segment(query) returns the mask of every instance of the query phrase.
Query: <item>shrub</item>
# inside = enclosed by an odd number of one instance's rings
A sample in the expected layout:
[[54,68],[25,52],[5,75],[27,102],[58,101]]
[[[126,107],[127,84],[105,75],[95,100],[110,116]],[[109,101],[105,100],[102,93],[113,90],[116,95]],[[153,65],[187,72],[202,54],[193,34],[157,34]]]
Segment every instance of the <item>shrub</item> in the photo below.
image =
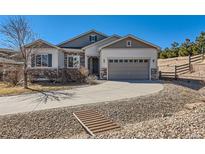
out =
[[88,84],[93,85],[97,84],[97,76],[93,75],[88,75],[90,76],[86,77],[85,82]]
[[84,76],[87,77],[89,73],[88,69],[87,69],[84,67],[80,67],[79,71],[83,77]]
[[12,66],[14,67],[10,67],[6,69],[5,70],[3,73],[3,81],[8,83],[12,85],[13,86],[15,86],[19,84],[22,84],[23,75],[23,71],[20,67],[16,67]]

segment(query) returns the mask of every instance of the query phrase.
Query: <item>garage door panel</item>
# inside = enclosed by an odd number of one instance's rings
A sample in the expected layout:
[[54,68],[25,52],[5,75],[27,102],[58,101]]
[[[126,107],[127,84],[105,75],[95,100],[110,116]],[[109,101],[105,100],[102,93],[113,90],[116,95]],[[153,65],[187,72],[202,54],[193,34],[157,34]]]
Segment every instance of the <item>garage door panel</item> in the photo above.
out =
[[142,80],[145,79],[149,79],[149,64],[148,62],[136,63],[132,62],[134,63],[116,63],[112,62],[111,64],[109,61],[108,68],[108,75],[109,79],[114,80],[119,80],[134,79],[138,79]]

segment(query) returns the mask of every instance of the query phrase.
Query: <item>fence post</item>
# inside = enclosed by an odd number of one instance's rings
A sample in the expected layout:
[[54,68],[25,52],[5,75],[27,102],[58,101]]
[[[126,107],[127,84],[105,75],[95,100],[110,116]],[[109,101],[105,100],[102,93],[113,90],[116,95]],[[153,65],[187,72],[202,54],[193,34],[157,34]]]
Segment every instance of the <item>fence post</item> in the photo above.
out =
[[161,71],[159,71],[159,79],[161,79]]
[[4,68],[3,70],[2,77],[2,81],[5,81],[6,70]]
[[189,55],[189,71],[191,71],[191,55]]
[[177,77],[177,66],[175,64],[174,70],[175,68],[174,74],[175,76],[174,77],[176,81]]

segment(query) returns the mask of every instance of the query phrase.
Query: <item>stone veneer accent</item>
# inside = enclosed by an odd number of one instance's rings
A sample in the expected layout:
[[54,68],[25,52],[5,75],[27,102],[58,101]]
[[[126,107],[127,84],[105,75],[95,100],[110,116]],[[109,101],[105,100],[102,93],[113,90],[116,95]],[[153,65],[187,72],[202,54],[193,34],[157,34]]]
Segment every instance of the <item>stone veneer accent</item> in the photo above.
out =
[[107,68],[101,68],[100,73],[100,78],[103,79],[107,79]]
[[158,74],[158,70],[155,68],[151,68],[151,80],[157,80],[159,75]]
[[86,75],[82,73],[81,69],[76,69],[64,68],[60,69],[46,68],[38,68],[40,69],[34,68],[36,69],[30,69],[28,70],[28,74],[30,81],[34,81],[41,78],[44,78],[51,81],[64,82],[73,82],[71,81],[78,82],[84,82],[86,77]]

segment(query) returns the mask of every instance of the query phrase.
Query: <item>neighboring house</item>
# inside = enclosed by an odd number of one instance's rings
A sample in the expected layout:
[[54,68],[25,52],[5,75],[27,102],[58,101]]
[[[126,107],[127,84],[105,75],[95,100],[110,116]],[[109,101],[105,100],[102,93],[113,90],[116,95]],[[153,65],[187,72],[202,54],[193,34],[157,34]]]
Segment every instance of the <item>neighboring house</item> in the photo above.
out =
[[13,50],[4,48],[0,48],[0,57],[5,58],[10,58],[10,56],[15,55],[17,52]]
[[[138,38],[132,35],[128,35],[124,37],[121,37],[117,35],[108,36],[94,30],[90,30],[92,31],[87,32],[68,40],[61,43],[57,45],[54,45],[46,41],[39,39],[28,45],[25,47],[32,49],[32,52],[30,60],[29,67],[32,73],[36,72],[36,74],[47,75],[60,77],[61,76],[75,76],[77,71],[81,68],[85,68],[88,69],[90,74],[98,75],[101,79],[114,80],[127,80],[132,79],[149,80],[158,78],[157,73],[157,61],[158,53],[160,48],[153,44]],[[63,74],[61,70],[66,70],[67,74]]]
[[14,57],[19,53],[15,51],[10,49],[0,48],[0,75],[1,77],[2,72],[7,69],[11,67],[18,67],[22,66],[23,63],[19,61],[15,61],[17,60],[12,57]]

